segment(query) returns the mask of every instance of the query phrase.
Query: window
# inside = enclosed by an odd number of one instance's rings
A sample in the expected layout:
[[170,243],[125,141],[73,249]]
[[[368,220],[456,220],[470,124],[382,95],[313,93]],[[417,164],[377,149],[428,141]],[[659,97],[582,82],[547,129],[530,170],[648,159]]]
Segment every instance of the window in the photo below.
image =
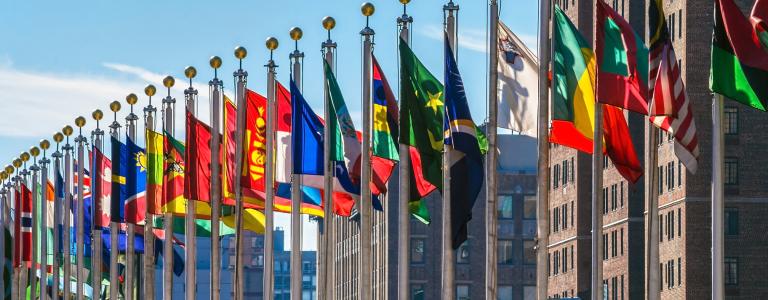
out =
[[536,252],[534,248],[536,243],[532,240],[524,240],[523,243],[523,258],[524,264],[529,265],[535,265],[536,263]]
[[729,135],[734,135],[738,134],[739,130],[738,126],[739,112],[737,107],[730,106],[726,106],[724,109],[724,134]]
[[568,169],[569,171],[568,165],[568,161],[566,160],[564,160],[562,164],[563,165],[562,170],[562,182],[564,187],[567,184],[569,176],[568,175]]
[[536,203],[537,199],[535,195],[526,195],[523,199],[523,219],[535,219],[536,217]]
[[679,160],[678,162],[677,183],[677,184],[679,188],[682,184],[682,172],[683,174],[682,164]]
[[679,287],[682,283],[682,279],[681,277],[682,271],[681,273],[682,268],[681,259],[682,258],[678,257],[677,262],[677,276],[678,280],[677,281]]
[[500,239],[498,242],[498,263],[505,265],[510,265],[514,263],[513,257],[514,253],[513,242],[512,240],[506,240]]
[[614,183],[611,187],[611,210],[614,211],[616,210],[618,206],[618,202],[617,185],[615,184]]
[[616,257],[618,254],[618,242],[617,233],[618,232],[614,231],[610,234],[612,235],[611,239],[612,237],[612,257]]
[[470,299],[469,294],[469,285],[460,284],[456,286],[456,299],[459,300],[468,300]]
[[562,229],[564,230],[568,228],[568,221],[567,208],[568,204],[566,203],[565,205],[564,203],[561,209],[562,221]]
[[608,212],[608,188],[603,188],[603,214],[607,214]]
[[570,159],[570,167],[571,169],[569,173],[570,177],[570,181],[573,182],[574,182],[575,175],[574,177],[575,170],[574,165],[574,159],[572,156]]
[[411,287],[411,295],[413,300],[424,300],[425,298],[424,285],[422,284],[412,284]]
[[[678,12],[678,28],[677,26],[678,32],[678,38],[682,38],[682,26],[683,28],[682,19],[682,10],[681,8]],[[674,32],[673,33],[674,35]]]
[[661,274],[660,273],[659,279],[660,283],[659,284],[660,290],[663,290],[663,282],[664,278],[663,274],[665,273],[661,273],[664,269],[664,264],[660,263],[659,270]]
[[738,158],[730,157],[726,157],[724,163],[724,185],[738,185]]
[[662,215],[659,215],[658,221],[659,227],[659,239],[661,243],[663,240],[663,229],[664,227],[662,222]]
[[497,298],[498,300],[502,300],[513,299],[513,291],[512,286],[499,285],[498,288],[497,294]]
[[421,238],[412,238],[411,243],[411,263],[424,263],[425,241],[425,239]]
[[674,186],[675,186],[674,183],[675,175],[674,177],[675,169],[674,162],[670,162],[668,165],[668,175],[669,179],[668,184],[668,190],[673,190]]
[[620,201],[620,205],[623,209],[624,205],[624,181],[621,181],[620,184],[620,198],[619,196]]
[[570,216],[571,214],[570,223],[571,227],[575,226],[574,225],[574,221],[575,217],[574,212],[574,201],[571,201],[570,210]]
[[620,296],[621,300],[624,300],[624,275],[621,275],[620,288]]
[[725,285],[738,285],[738,258],[734,257],[724,257]]
[[514,218],[513,211],[513,204],[514,204],[512,195],[499,195],[498,210],[498,218],[503,219],[510,219]]
[[622,255],[623,257],[624,251],[624,231],[622,227],[620,230],[620,241],[619,239],[620,247],[620,255]]
[[567,252],[568,248],[566,247],[565,246],[562,250],[562,273],[566,273],[568,268],[568,257]]
[[675,265],[674,260],[670,260],[669,263],[669,287],[671,288],[675,286],[675,273],[674,268],[675,270]]
[[669,239],[672,240],[674,239],[675,233],[675,212],[673,209],[670,213],[670,228]]
[[560,173],[560,166],[559,164],[554,166],[553,180],[554,180],[553,186],[554,188],[558,188],[559,187]]
[[553,232],[557,232],[559,231],[560,221],[560,207],[555,207],[553,210]]
[[618,279],[617,277],[613,277],[612,279],[611,277],[611,291],[612,299],[618,299]]
[[663,194],[663,180],[662,180],[664,173],[664,167],[660,167],[662,166],[658,167],[658,189],[658,193],[659,195]]
[[603,234],[602,236],[603,240],[603,260],[607,260],[608,258],[608,238],[607,234]]
[[730,236],[737,236],[739,233],[739,223],[738,216],[739,218],[739,213],[737,208],[725,208],[724,222],[725,228],[725,235]]
[[574,260],[575,262],[574,253],[574,247],[572,244],[570,247],[571,258],[570,263],[570,268],[573,269],[574,267]]
[[556,250],[553,254],[553,265],[554,275],[555,275],[559,274],[560,268],[560,254],[559,250]]
[[677,227],[678,227],[677,231],[678,233],[678,237],[681,237],[682,227],[682,213],[681,208],[678,208],[678,212]]
[[[535,300],[536,298],[536,286],[532,286],[526,285],[527,286],[523,286],[523,300]],[[507,298],[510,299],[512,298]]]
[[456,257],[456,262],[459,264],[465,264],[469,263],[470,258],[470,254],[469,241],[468,239],[461,244],[457,250],[455,255]]
[[547,255],[547,273],[550,275],[548,276],[552,276],[550,262],[551,255],[549,252]]

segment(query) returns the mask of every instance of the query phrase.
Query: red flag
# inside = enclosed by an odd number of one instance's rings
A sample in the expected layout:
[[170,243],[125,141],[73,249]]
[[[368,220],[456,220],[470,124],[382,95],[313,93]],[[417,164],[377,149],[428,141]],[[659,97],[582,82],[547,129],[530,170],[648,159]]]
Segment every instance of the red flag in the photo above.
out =
[[210,142],[211,138],[211,128],[199,120],[187,110],[186,121],[186,155],[185,174],[185,184],[184,195],[186,199],[206,202],[210,202],[211,176],[210,170],[211,156]]
[[111,199],[111,191],[112,183],[111,179],[112,169],[112,164],[110,160],[104,156],[100,149],[95,148],[93,154],[93,161],[95,165],[93,168],[95,181],[93,181],[94,185],[94,194],[93,198],[95,206],[95,211],[94,226],[101,228],[109,228],[111,219],[110,215]]
[[604,123],[603,121],[604,133],[605,151],[621,175],[630,182],[635,183],[643,175],[643,170],[637,157],[631,138],[623,110],[613,106],[607,105],[603,105],[603,109]]
[[[30,263],[32,257],[31,253],[32,239],[32,192],[22,183],[19,190],[15,192],[15,218],[14,229],[15,233],[14,254],[14,266],[21,266],[21,262]],[[22,251],[22,244],[23,246],[23,254]]]

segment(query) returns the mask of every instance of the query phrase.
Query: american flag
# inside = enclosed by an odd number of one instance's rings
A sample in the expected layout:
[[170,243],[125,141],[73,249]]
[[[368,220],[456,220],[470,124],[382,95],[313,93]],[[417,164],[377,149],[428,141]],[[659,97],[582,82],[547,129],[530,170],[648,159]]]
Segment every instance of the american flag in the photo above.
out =
[[676,57],[666,22],[662,0],[655,0],[650,3],[649,23],[652,34],[650,49],[650,95],[654,95],[651,105],[651,122],[661,129],[666,131],[675,137],[675,154],[688,170],[695,174],[697,170],[697,163],[700,152],[694,119],[680,71],[680,66]]

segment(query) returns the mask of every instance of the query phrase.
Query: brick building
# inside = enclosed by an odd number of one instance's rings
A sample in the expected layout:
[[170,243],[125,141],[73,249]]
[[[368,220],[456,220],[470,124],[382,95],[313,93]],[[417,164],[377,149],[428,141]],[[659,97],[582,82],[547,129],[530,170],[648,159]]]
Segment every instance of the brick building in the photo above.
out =
[[[659,196],[661,295],[663,299],[697,299],[710,297],[710,257],[711,237],[710,214],[712,154],[711,93],[708,88],[710,47],[713,21],[713,2],[702,0],[664,0],[663,4],[668,24],[694,113],[701,153],[697,175],[688,172],[675,155],[671,136],[659,133],[658,156],[658,190]],[[763,275],[768,266],[768,236],[765,215],[768,211],[768,188],[761,179],[768,175],[758,154],[766,149],[767,125],[759,112],[728,100],[725,106],[726,151],[725,166],[725,265],[726,297],[733,299],[756,299],[768,295],[768,276]],[[550,259],[548,295],[587,298],[590,294],[590,237],[591,157],[574,150],[553,145],[551,150],[550,207],[551,234],[548,249]],[[604,168],[603,199],[605,208],[603,214],[604,288],[607,299],[641,299],[644,295],[644,189],[642,179],[636,184],[626,183],[608,162]],[[593,40],[594,0],[556,0],[588,40]],[[647,0],[611,0],[606,2],[624,16],[639,34],[646,35]],[[644,119],[633,113],[629,113],[629,125],[637,153],[642,156],[646,134]],[[736,0],[746,14],[754,1]]]

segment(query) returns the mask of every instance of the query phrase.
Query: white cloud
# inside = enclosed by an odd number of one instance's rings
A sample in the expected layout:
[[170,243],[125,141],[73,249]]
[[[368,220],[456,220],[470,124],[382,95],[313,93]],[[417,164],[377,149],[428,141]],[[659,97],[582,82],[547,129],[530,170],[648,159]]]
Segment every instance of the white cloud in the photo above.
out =
[[[486,44],[487,37],[485,29],[460,29],[458,35],[459,35],[458,42],[460,47],[469,50],[482,53],[488,53],[487,45]],[[443,41],[444,31],[442,26],[433,24],[421,27],[419,33],[424,36],[433,39]],[[537,36],[535,35],[518,34],[518,37],[531,49],[535,52],[537,51]]]

